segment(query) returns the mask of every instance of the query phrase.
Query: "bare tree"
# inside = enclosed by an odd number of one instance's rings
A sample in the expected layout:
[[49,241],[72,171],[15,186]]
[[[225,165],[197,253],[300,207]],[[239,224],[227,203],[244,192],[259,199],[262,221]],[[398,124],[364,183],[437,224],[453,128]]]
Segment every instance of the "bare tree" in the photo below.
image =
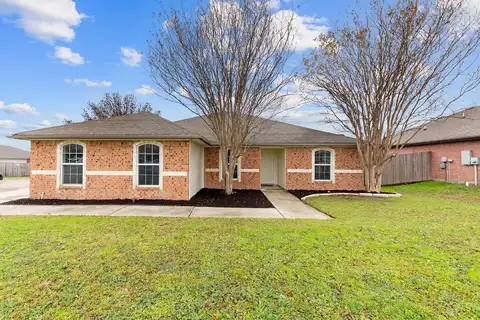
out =
[[141,112],[153,112],[153,110],[150,103],[146,103],[138,102],[134,94],[127,94],[124,96],[118,93],[106,93],[102,99],[98,103],[88,102],[87,108],[83,109],[82,114],[85,120],[94,120],[113,117],[114,116],[126,115]]
[[173,11],[157,16],[159,27],[149,44],[149,55],[148,60],[153,81],[160,89],[164,97],[183,106],[203,119],[216,136],[220,147],[220,159],[225,190],[227,194],[231,194],[235,164],[252,142],[266,127],[267,120],[280,112],[286,94],[284,88],[290,81],[292,74],[286,73],[284,67],[292,52],[293,37],[291,16],[273,15],[267,0],[211,1],[208,5],[202,5],[194,12]]
[[381,179],[384,166],[414,135],[409,134],[407,139],[402,133],[416,127],[415,134],[420,129],[418,125],[441,115],[458,99],[478,86],[480,79],[477,67],[478,49],[480,41],[477,17],[465,0],[398,0],[389,6],[380,0],[372,0],[369,10],[364,14],[353,12],[349,23],[319,37],[319,47],[305,63],[307,70],[305,78],[312,102],[323,108],[326,119],[338,128],[355,136],[365,175],[365,186],[368,191],[379,192],[381,187]]

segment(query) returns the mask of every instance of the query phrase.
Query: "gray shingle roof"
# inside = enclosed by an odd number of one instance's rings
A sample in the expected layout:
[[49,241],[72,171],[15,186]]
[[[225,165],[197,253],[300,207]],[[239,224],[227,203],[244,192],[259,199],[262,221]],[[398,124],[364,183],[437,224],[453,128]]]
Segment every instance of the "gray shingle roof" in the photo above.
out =
[[161,138],[196,139],[205,139],[198,134],[194,133],[159,116],[148,112],[144,112],[98,120],[94,120],[29,131],[13,134],[11,138],[28,140],[41,139],[146,139]]
[[[179,139],[200,139],[211,145],[217,145],[217,139],[202,118],[198,117],[172,122],[152,113],[145,112],[134,114],[59,126],[29,131],[13,134],[11,138],[28,140],[57,139],[152,139],[156,138]],[[353,138],[280,122],[267,120],[266,131],[254,141],[254,145],[320,145],[356,145]]]
[[20,149],[10,146],[4,145],[0,145],[0,162],[2,158],[3,159],[30,159],[30,152],[25,150]]
[[432,121],[423,126],[421,130],[415,129],[407,131],[403,134],[402,141],[406,141],[411,138],[406,145],[414,145],[438,143],[444,142],[480,139],[480,106],[477,106],[462,110],[451,115],[440,118]]
[[[266,125],[266,131],[259,136],[253,143],[255,145],[273,146],[294,145],[355,145],[355,139],[342,135],[329,133],[300,126],[293,125],[277,121],[267,120]],[[214,134],[201,117],[195,117],[193,118],[177,121],[175,123],[198,133],[210,140],[212,144],[218,144],[217,140]]]

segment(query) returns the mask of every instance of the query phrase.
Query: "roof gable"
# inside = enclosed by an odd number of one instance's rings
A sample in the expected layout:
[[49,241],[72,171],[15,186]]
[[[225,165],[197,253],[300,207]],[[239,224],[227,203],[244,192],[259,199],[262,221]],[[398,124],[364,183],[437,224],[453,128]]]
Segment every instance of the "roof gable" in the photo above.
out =
[[[216,137],[202,118],[198,117],[172,122],[157,115],[147,112],[134,114],[70,124],[28,131],[14,134],[10,138],[29,140],[60,139],[200,139],[211,145],[218,144]],[[331,133],[271,120],[266,120],[266,130],[252,142],[256,145],[274,146],[291,145],[355,145],[355,139],[338,134]]]

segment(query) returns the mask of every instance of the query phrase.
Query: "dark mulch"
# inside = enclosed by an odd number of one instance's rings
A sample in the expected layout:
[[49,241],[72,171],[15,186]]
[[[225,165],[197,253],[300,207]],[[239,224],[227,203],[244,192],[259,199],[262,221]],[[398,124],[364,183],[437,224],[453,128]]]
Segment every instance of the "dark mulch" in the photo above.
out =
[[[314,194],[333,193],[367,193],[366,191],[362,190],[288,190],[291,194],[300,199],[306,196]],[[380,192],[380,194],[393,194],[393,192]]]
[[133,204],[138,205],[161,205],[184,206],[217,207],[236,207],[259,208],[271,208],[275,207],[271,203],[260,190],[234,190],[233,194],[229,196],[224,193],[222,189],[201,189],[191,200],[130,200],[126,199],[110,200],[72,200],[50,199],[32,199],[24,198],[2,203],[4,205],[129,205]]

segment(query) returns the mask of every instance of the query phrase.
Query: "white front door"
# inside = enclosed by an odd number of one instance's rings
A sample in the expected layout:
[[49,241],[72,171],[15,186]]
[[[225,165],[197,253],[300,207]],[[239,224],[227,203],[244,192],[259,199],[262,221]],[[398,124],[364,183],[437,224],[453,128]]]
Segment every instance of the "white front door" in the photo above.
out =
[[260,176],[261,184],[270,185],[277,184],[276,167],[276,154],[275,149],[261,149],[261,159]]

